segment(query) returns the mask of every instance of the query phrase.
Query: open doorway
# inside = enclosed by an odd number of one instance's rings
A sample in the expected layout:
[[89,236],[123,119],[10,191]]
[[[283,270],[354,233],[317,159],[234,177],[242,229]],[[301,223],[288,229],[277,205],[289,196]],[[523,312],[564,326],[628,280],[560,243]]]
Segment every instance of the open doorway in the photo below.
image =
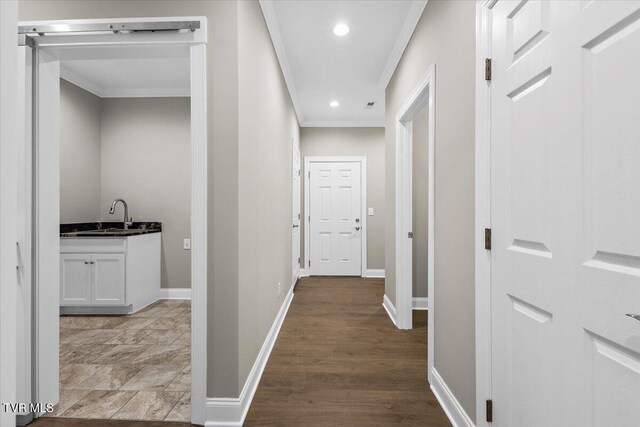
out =
[[[413,308],[427,308],[429,382],[432,382],[433,361],[435,340],[434,309],[435,305],[434,282],[434,250],[435,208],[434,203],[435,175],[435,65],[431,65],[396,115],[396,203],[395,264],[396,268],[395,285],[395,308],[385,296],[384,306],[391,315],[399,329],[411,329],[413,321]],[[426,296],[424,296],[424,283],[426,277]],[[426,264],[426,268],[415,264]],[[420,170],[414,171],[414,167],[420,167]],[[427,171],[422,170],[426,165]],[[414,182],[415,178],[421,182]]]
[[[74,418],[203,421],[205,400],[206,238],[206,150],[205,53],[206,21],[201,17],[196,21],[147,20],[129,21],[66,21],[62,23],[30,23],[20,28],[33,27],[30,49],[24,48],[25,72],[25,98],[30,98],[31,108],[25,108],[34,132],[24,132],[33,150],[25,150],[25,167],[33,178],[30,205],[32,227],[26,227],[25,236],[31,234],[33,254],[23,254],[33,273],[30,316],[31,340],[19,346],[26,356],[22,390],[26,401],[56,404],[54,411],[24,415]],[[112,32],[99,31],[111,24],[127,30]],[[158,32],[149,30],[155,25],[169,30]]]

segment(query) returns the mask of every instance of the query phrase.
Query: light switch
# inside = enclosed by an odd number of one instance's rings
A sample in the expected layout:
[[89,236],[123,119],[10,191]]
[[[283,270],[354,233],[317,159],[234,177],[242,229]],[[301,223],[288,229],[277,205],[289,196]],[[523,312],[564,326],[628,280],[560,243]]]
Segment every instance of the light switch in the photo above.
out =
[[191,239],[184,239],[183,244],[183,249],[186,250],[190,250],[191,248]]
[[374,214],[374,209],[373,207],[369,207],[368,210],[368,216],[373,216]]

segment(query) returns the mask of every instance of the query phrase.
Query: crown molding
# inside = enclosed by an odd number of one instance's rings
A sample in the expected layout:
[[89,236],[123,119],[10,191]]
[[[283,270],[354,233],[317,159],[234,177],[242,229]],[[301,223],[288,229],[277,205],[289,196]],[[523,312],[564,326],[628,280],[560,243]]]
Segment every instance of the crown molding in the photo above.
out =
[[429,0],[415,0],[412,3],[402,28],[396,40],[396,42],[378,83],[378,88],[384,92],[396,69],[409,42],[427,4]]
[[368,127],[377,128],[384,128],[386,125],[384,121],[304,121],[300,123],[300,127],[351,127],[370,128]]
[[304,118],[301,109],[291,70],[285,50],[275,12],[272,0],[259,0],[262,11],[274,49],[280,65],[281,70],[299,123],[304,123]]

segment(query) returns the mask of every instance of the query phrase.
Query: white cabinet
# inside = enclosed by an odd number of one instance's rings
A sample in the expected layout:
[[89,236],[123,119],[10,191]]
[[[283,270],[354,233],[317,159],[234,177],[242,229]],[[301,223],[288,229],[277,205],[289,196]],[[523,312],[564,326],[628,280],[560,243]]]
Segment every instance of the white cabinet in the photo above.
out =
[[125,259],[124,254],[61,254],[61,305],[86,305],[90,304],[107,305],[121,305],[125,303]]
[[61,254],[61,266],[60,270],[61,278],[61,304],[66,305],[77,305],[90,304],[92,299],[91,296],[91,283],[92,279],[91,268],[91,254]]
[[159,298],[160,288],[161,233],[116,238],[87,238],[83,237],[61,238],[60,249],[60,313],[65,314],[125,314],[135,312],[154,302]]
[[119,305],[125,303],[125,259],[124,254],[92,254],[92,303],[103,305]]

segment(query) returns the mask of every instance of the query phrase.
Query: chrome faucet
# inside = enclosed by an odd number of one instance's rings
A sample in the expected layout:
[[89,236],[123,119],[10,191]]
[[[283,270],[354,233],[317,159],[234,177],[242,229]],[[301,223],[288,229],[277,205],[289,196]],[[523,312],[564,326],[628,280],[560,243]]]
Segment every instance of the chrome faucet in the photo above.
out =
[[109,214],[114,214],[115,210],[115,207],[118,202],[122,202],[124,209],[124,230],[128,229],[131,224],[132,226],[133,220],[133,219],[129,217],[128,210],[128,206],[125,200],[119,198],[114,200],[109,211]]

